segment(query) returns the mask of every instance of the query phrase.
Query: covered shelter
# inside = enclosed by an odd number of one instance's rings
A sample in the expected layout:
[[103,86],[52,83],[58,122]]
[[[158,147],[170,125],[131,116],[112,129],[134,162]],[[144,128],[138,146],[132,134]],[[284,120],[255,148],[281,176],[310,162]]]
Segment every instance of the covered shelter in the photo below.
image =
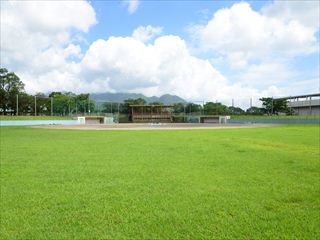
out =
[[172,122],[173,118],[173,105],[130,105],[130,120],[135,123],[138,122],[142,122],[161,123],[165,123]]
[[226,124],[230,118],[230,116],[213,115],[202,115],[201,117],[200,115],[200,119],[199,122],[202,123],[213,123],[222,124]]
[[113,117],[97,116],[82,116],[78,117],[78,124],[82,124],[80,125],[87,124],[112,124],[114,121]]

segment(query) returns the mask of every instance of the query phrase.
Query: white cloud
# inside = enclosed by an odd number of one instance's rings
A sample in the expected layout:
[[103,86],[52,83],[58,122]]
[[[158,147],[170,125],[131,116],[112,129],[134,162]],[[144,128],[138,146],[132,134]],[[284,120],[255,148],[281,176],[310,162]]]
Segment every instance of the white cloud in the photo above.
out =
[[271,62],[265,62],[258,64],[252,64],[247,67],[246,70],[238,74],[237,79],[241,82],[256,87],[268,87],[266,86],[290,82],[298,73],[293,69],[289,68],[287,62],[275,61]]
[[[202,48],[206,50],[212,50],[226,56],[230,61],[229,63],[236,68],[245,68],[250,60],[263,60],[267,58],[282,57],[289,57],[309,54],[319,50],[316,34],[318,28],[311,24],[315,16],[319,17],[317,10],[313,10],[312,17],[304,18],[303,16],[305,8],[312,12],[312,4],[308,5],[300,4],[300,15],[293,11],[285,11],[286,7],[291,5],[291,2],[277,2],[273,5],[269,5],[262,13],[253,10],[248,3],[244,2],[235,4],[229,8],[220,9],[216,12],[211,20],[205,25],[191,27],[194,32],[194,37],[200,40]],[[282,12],[285,12],[284,16],[278,17],[276,10],[278,5],[281,6]]]
[[155,27],[148,25],[146,26],[140,26],[133,31],[132,36],[134,38],[143,42],[146,42],[150,40],[156,36],[161,34],[161,33],[163,29],[162,27]]
[[[202,43],[206,48],[219,53],[216,59],[223,65],[227,60],[231,67],[238,70],[245,69],[236,76],[237,82],[231,82],[207,60],[196,57],[190,52],[185,41],[177,36],[162,36],[152,40],[163,31],[161,27],[141,26],[134,30],[131,37],[111,37],[105,40],[99,39],[92,43],[87,52],[83,53],[74,39],[82,39],[83,33],[88,32],[91,26],[97,22],[94,10],[90,4],[84,1],[52,2],[6,2],[1,9],[1,64],[17,73],[26,84],[26,89],[29,93],[54,91],[93,92],[125,92],[139,92],[149,95],[176,94],[189,100],[222,101],[227,104],[231,104],[231,99],[235,99],[236,105],[248,106],[251,96],[255,102],[262,96],[276,96],[286,91],[278,85],[290,81],[295,73],[287,65],[286,56],[294,56],[315,51],[314,27],[308,20],[294,19],[292,11],[285,19],[277,17],[270,6],[261,12],[253,11],[247,3],[234,4],[230,9],[219,10],[207,24],[196,28]],[[131,7],[127,3],[132,14],[138,7],[138,1],[132,1]]]
[[[102,79],[108,83],[108,88],[116,92],[118,91],[141,92],[148,95],[159,95],[167,93],[176,94],[190,100],[209,100],[213,101],[217,100],[229,102],[233,96],[239,98],[248,98],[248,96],[260,96],[261,93],[255,89],[246,87],[240,84],[232,84],[218,71],[212,66],[208,60],[204,60],[190,55],[184,40],[176,36],[163,36],[156,39],[153,44],[147,45],[140,41],[131,37],[112,37],[107,40],[98,40],[91,45],[82,62],[82,67],[83,75],[87,75],[93,82],[95,78]],[[105,89],[98,89],[98,91],[105,91]]]
[[73,42],[73,37],[79,38],[83,32],[87,32],[92,25],[96,24],[95,12],[91,5],[85,1],[6,1],[1,3],[1,65],[18,73],[18,74],[26,84],[26,90],[30,92],[36,92],[44,90],[63,88],[73,85],[77,85],[78,81],[75,76],[75,69],[79,67],[69,59],[82,58],[81,47]]
[[298,21],[304,26],[312,28],[316,30],[319,29],[319,25],[320,23],[319,19],[320,3],[319,1],[307,1],[299,0],[301,1],[283,0],[278,0],[262,8],[262,13],[267,16],[280,19],[287,22],[294,21]]
[[140,1],[138,0],[124,0],[123,2],[127,5],[128,11],[131,15],[132,14],[137,11],[138,7],[140,3]]

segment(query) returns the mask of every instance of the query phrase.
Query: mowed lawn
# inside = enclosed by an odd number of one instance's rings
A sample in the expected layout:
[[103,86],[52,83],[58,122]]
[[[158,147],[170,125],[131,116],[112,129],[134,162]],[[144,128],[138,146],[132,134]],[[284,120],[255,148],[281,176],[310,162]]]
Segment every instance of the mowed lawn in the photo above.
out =
[[281,127],[250,129],[139,131],[90,131],[35,129],[24,127],[0,127],[1,135],[1,239],[122,239],[126,238],[145,239],[277,239],[320,239],[320,192],[319,125],[305,126],[294,125]]

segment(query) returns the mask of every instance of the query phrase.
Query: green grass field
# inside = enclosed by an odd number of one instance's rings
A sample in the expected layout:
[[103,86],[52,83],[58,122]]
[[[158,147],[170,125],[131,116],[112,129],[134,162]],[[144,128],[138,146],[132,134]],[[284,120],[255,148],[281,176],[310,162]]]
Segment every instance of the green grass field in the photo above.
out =
[[[0,115],[0,120],[67,120],[74,119],[74,117],[68,116],[8,116]],[[309,116],[272,116],[252,115],[232,115],[231,118],[234,119],[244,119],[242,118],[248,119],[246,118],[253,119],[261,118],[268,119],[319,119],[320,117],[319,115]],[[120,115],[123,117],[128,117],[128,115],[124,114]],[[183,118],[183,115],[179,115],[180,118]],[[184,116],[187,118],[189,115]]]
[[304,116],[302,115],[286,116],[276,115],[272,116],[262,115],[232,115],[231,118],[234,119],[244,119],[242,118],[248,119],[246,118],[251,119],[263,118],[268,119],[319,119],[320,117],[320,115],[308,115]]
[[22,127],[1,127],[1,230],[0,239],[122,239],[126,238],[145,239],[291,239],[320,239],[320,192],[319,125],[294,125],[272,128],[240,129],[156,131],[89,131],[34,129]]
[[16,116],[0,115],[0,120],[72,120],[73,118],[74,117],[66,116]]

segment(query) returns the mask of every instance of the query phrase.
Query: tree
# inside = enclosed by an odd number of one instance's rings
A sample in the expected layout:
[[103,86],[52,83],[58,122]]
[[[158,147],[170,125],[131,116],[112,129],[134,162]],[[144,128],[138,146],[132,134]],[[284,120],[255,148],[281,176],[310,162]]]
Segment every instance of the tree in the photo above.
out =
[[174,104],[173,105],[173,110],[175,114],[179,114],[184,113],[185,109],[185,104],[183,103],[176,103]]
[[[51,102],[50,98],[43,93],[37,93],[35,94],[36,100],[36,104],[37,110],[36,108],[37,115],[50,115],[51,109]],[[33,102],[34,104],[35,99],[33,96]],[[34,108],[34,106],[31,107]]]
[[91,99],[90,101],[90,96],[89,94],[81,93],[75,97],[75,99],[76,107],[75,105],[76,112],[84,113],[82,114],[89,112],[90,109],[90,112],[93,112],[95,109],[94,103]]
[[226,106],[221,103],[217,103],[209,102],[204,105],[204,110],[205,114],[211,115],[226,114],[228,113],[228,109],[227,106]]
[[19,114],[24,115],[29,115],[33,113],[34,111],[34,97],[28,94],[23,92],[24,93],[19,93],[19,102],[18,106]]
[[251,107],[246,110],[246,114],[251,115],[264,115],[266,112],[267,111],[263,108],[259,108],[254,106],[252,107]]
[[119,108],[119,112],[120,110],[120,105],[119,103],[111,102],[105,102],[107,103],[103,103],[102,106],[102,112],[107,113],[118,113],[118,106]]
[[120,105],[120,113],[127,114],[129,114],[130,110],[130,105],[145,105],[147,103],[145,99],[141,98],[136,98],[138,99],[128,99],[124,100],[124,103]]
[[149,105],[163,105],[165,104],[159,101],[153,101],[155,102],[150,102]]
[[10,72],[5,68],[0,68],[0,112],[1,110],[4,115],[6,115],[8,111],[16,113],[16,95],[20,93],[24,92],[24,84],[20,79],[14,72]]
[[59,92],[52,95],[53,99],[53,111],[55,114],[62,115],[66,115],[68,114],[69,106],[69,97],[65,95],[62,93]]
[[188,103],[185,107],[186,113],[196,113],[200,114],[202,110],[202,106],[198,104],[190,103]]
[[258,100],[262,101],[262,105],[266,112],[267,113],[270,115],[277,114],[281,112],[284,113],[289,112],[289,109],[287,105],[287,100],[285,99],[275,99],[268,97],[266,98],[261,98]]
[[245,114],[245,111],[239,107],[235,107],[231,106],[227,109],[228,114],[235,115],[241,115]]
[[82,114],[89,112],[89,108],[91,113],[95,111],[95,102],[91,100],[90,101],[89,94],[80,93],[82,94],[77,95],[71,92],[62,93],[60,92],[53,92],[48,95],[53,98],[53,112],[56,114],[62,115],[73,114],[84,113]]

